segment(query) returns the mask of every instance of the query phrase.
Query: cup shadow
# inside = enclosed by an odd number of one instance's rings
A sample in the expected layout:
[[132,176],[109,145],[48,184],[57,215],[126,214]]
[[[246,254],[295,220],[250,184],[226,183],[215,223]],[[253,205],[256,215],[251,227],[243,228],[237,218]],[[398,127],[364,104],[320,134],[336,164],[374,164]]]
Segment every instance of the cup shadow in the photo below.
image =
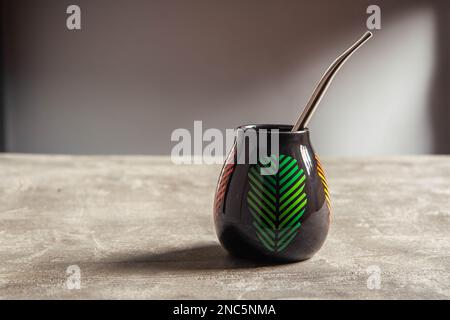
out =
[[239,258],[232,256],[228,253],[218,244],[209,244],[205,245],[198,245],[181,249],[171,249],[163,252],[152,254],[152,253],[141,255],[133,255],[117,256],[113,257],[114,262],[108,264],[110,268],[119,270],[130,269],[144,269],[150,271],[172,271],[207,270],[217,270],[236,269],[255,268],[279,265],[281,263],[273,263],[265,261],[249,260]]

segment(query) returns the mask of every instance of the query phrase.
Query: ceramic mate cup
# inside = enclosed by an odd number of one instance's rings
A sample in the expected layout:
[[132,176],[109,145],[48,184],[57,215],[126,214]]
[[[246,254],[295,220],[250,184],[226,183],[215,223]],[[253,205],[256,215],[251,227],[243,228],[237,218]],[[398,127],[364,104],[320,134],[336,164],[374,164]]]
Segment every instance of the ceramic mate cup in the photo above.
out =
[[[245,258],[275,261],[299,261],[311,258],[323,246],[330,224],[331,212],[329,192],[323,168],[311,144],[308,129],[291,133],[292,125],[249,125],[238,128],[234,144],[221,171],[216,190],[214,204],[214,217],[216,232],[223,247],[233,255]],[[258,145],[245,144],[245,136],[249,129],[259,134],[263,129],[269,130],[278,129],[278,155],[271,151],[264,153],[268,156],[260,156],[260,149],[264,146],[267,150],[271,150],[275,138],[263,139],[257,134]],[[243,163],[239,161],[243,151],[249,159],[256,156],[257,162],[248,160]]]

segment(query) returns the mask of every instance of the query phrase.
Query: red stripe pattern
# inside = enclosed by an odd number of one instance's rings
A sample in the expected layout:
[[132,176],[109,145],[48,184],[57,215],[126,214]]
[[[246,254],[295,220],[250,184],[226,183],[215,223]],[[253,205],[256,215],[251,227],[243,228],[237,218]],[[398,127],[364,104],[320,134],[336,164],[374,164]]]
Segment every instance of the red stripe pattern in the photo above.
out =
[[214,202],[214,210],[215,214],[219,214],[221,207],[223,210],[223,206],[225,201],[225,196],[228,189],[228,184],[236,166],[235,156],[236,154],[236,150],[234,147],[226,160],[225,164],[220,175],[219,182],[216,191]]

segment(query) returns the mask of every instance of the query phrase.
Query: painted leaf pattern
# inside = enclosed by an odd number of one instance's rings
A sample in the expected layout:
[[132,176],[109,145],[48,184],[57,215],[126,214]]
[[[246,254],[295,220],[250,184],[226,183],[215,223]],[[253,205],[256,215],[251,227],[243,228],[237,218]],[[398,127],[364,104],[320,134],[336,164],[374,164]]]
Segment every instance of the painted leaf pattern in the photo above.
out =
[[[278,157],[273,156],[258,163],[251,166],[248,175],[249,186],[250,186],[247,196],[247,203],[250,211],[254,219],[253,223],[257,237],[263,246],[268,250],[274,252],[279,252],[285,250],[298,234],[298,230],[301,226],[300,219],[305,212],[307,203],[307,198],[305,190],[305,173],[299,166],[297,160],[287,155],[281,155]],[[269,168],[271,163],[278,163],[278,169],[271,172]]]

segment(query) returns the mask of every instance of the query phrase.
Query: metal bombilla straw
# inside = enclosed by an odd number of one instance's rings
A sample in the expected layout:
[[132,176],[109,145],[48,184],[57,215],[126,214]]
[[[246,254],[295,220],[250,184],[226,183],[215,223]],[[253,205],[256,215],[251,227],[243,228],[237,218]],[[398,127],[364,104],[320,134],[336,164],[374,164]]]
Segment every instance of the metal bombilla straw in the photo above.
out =
[[306,106],[293,127],[291,132],[302,130],[306,128],[312,116],[333,79],[335,75],[350,56],[371,37],[372,37],[372,33],[368,31],[358,40],[335,60],[330,66],[322,77]]

